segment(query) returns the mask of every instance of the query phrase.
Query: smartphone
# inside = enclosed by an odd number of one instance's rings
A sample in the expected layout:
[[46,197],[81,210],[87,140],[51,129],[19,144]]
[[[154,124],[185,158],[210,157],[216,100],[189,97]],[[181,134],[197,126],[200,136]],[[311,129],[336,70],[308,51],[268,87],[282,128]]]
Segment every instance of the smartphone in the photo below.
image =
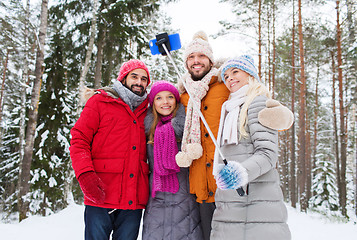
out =
[[[181,44],[180,37],[178,33],[174,34],[168,35],[169,43],[169,48],[167,44],[166,42],[165,45],[169,49],[167,50],[172,51],[177,50],[181,48]],[[158,45],[156,45],[157,39],[153,39],[149,41],[149,44],[151,52],[152,55],[161,54],[166,55],[166,54],[160,45],[160,50]],[[160,34],[155,37],[157,37],[162,34]]]

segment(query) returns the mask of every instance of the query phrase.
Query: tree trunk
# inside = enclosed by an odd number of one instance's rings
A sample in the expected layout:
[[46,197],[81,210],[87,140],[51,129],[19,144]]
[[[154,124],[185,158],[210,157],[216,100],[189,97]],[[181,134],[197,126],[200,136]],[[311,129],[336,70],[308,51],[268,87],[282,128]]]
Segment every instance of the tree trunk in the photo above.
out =
[[341,1],[336,1],[337,21],[337,29],[336,27],[337,34],[337,67],[338,71],[339,91],[339,98],[340,120],[340,132],[341,154],[341,169],[340,174],[341,174],[340,178],[341,180],[340,185],[341,203],[340,203],[342,214],[343,216],[347,216],[346,205],[346,172],[347,150],[347,135],[345,127],[345,115],[343,91],[343,84],[342,61],[341,38],[341,31],[339,19],[339,2]]
[[[297,199],[296,192],[296,167],[295,146],[295,122],[294,122],[291,128],[291,148],[290,153],[291,151],[290,172],[290,199],[292,207],[296,208],[296,203]],[[292,85],[291,104],[291,109],[294,115],[295,115],[295,19],[294,0],[293,3],[293,16],[292,37],[292,46],[291,53],[292,75]]]
[[41,86],[42,82],[42,78],[44,67],[44,48],[46,35],[48,15],[48,0],[42,0],[41,11],[41,20],[39,34],[38,38],[39,42],[36,59],[35,74],[36,77],[34,83],[31,95],[31,106],[29,110],[29,117],[26,134],[26,144],[24,152],[24,157],[22,163],[22,167],[19,173],[19,200],[18,204],[19,214],[19,222],[27,218],[27,213],[29,209],[29,198],[27,195],[29,192],[30,182],[30,174],[33,151],[35,135],[38,113],[38,109]]
[[77,112],[79,116],[79,114],[82,108],[83,104],[81,101],[81,95],[85,89],[85,86],[84,81],[89,69],[89,65],[92,54],[94,42],[96,34],[96,28],[97,10],[98,0],[94,0],[93,5],[92,16],[92,20],[90,30],[90,38],[86,54],[84,65],[82,69],[79,81],[79,102]]
[[[106,52],[106,60],[105,58],[106,65],[103,76],[103,85],[106,86],[110,83],[111,78],[112,74],[111,76],[114,66],[114,58],[113,51],[109,51],[111,52]],[[106,48],[111,49],[113,48],[113,39],[110,38],[110,36],[107,36],[106,39]]]
[[280,136],[279,138],[281,139],[280,143],[281,155],[280,159],[282,160],[280,165],[281,167],[281,185],[285,201],[288,201],[289,195],[289,166],[288,168],[289,162],[289,131],[284,131],[283,133],[279,134]]
[[306,112],[306,130],[307,128],[306,135],[306,159],[305,163],[306,163],[305,167],[306,175],[306,206],[308,209],[309,205],[309,199],[311,198],[312,180],[311,172],[312,170],[311,165],[312,167],[311,158],[311,141],[310,122],[308,112]]
[[299,118],[299,166],[300,166],[299,170],[298,179],[299,185],[300,201],[301,211],[306,212],[307,208],[306,189],[306,167],[305,169],[306,161],[306,100],[305,102],[306,96],[306,87],[304,55],[303,37],[302,26],[302,17],[301,4],[301,0],[298,0],[299,23],[298,27],[299,31],[299,40],[300,62],[300,78],[301,83],[300,88],[299,105],[300,103]]
[[346,18],[348,26],[348,33],[349,41],[352,45],[355,41],[355,32],[356,30],[354,26],[355,26],[356,22],[355,23],[353,22],[357,20],[356,18],[354,21],[353,17],[355,14],[353,7],[353,6],[355,3],[355,1],[351,0],[346,0],[347,10],[347,18]]
[[[319,99],[318,91],[319,83],[319,78],[320,68],[318,65],[316,81],[315,86],[315,100],[314,117],[314,141],[313,154],[314,162],[316,162],[317,146],[317,135],[318,129],[317,131],[318,125],[318,119]],[[314,164],[313,165],[314,167]]]
[[270,46],[271,48],[270,31],[270,12],[268,9],[267,13],[267,17],[266,15],[267,21],[267,52],[268,66],[266,72],[267,70],[267,78],[268,86],[270,93],[272,90],[271,73],[271,51]]
[[[68,161],[67,164],[66,169],[68,169],[69,170],[64,173],[65,177],[64,185],[63,198],[63,202],[68,204],[74,202],[72,191],[73,189],[73,180],[75,176],[74,171],[72,167],[72,161]],[[68,79],[67,70],[66,70],[64,76],[65,88],[65,93],[68,94]],[[67,69],[67,63],[66,60],[63,60],[63,64],[65,67],[65,69]]]
[[314,133],[312,157],[312,178],[313,180],[315,175],[314,172],[316,165],[317,146],[317,140],[318,128],[317,130],[318,122],[318,111],[319,107],[318,100],[318,90],[319,76],[320,68],[318,65],[317,77],[315,87],[315,98],[314,117]]
[[[25,29],[24,40],[24,71],[22,77],[22,85],[20,93],[21,95],[21,108],[20,112],[19,135],[19,169],[22,169],[22,160],[24,156],[25,142],[26,119],[26,90],[28,82],[29,76],[28,59],[29,51],[31,51],[27,48],[29,47],[28,43],[29,43],[28,39],[29,35],[30,4],[30,0],[27,0],[26,9]],[[18,202],[20,202],[20,195],[18,195]]]
[[273,4],[272,2],[273,8],[273,20],[272,18],[273,24],[272,30],[273,32],[273,51],[272,68],[272,95],[274,99],[275,85],[275,81],[276,63],[276,44],[275,27],[275,23],[276,19],[275,14],[276,7],[275,6],[275,0],[273,0]]
[[337,123],[336,102],[336,73],[335,69],[336,69],[335,63],[335,59],[333,51],[331,51],[332,71],[332,97],[333,117],[334,137],[335,159],[336,157],[336,177],[338,190],[339,200],[340,206],[341,204],[341,196],[342,196],[340,192],[341,181],[340,176],[340,160],[339,143],[338,130]]
[[[1,86],[0,97],[0,127],[1,125],[2,118],[3,112],[3,106],[2,108],[3,102],[4,92],[6,76],[7,66],[8,65],[9,53],[10,49],[8,48],[6,52],[6,58],[4,64],[3,77]],[[0,136],[2,140],[2,131],[0,128]]]
[[97,54],[96,65],[95,69],[95,73],[94,78],[95,76],[94,83],[94,88],[97,89],[101,87],[102,73],[103,55],[103,50],[105,39],[105,29],[100,29],[98,35],[98,40],[97,49],[98,47]]

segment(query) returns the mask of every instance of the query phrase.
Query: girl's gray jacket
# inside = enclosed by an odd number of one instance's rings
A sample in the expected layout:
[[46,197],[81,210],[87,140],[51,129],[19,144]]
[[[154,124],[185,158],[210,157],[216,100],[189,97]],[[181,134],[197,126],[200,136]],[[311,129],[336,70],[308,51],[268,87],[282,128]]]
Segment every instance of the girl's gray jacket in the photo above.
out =
[[[177,193],[161,192],[156,192],[155,198],[152,198],[151,192],[152,186],[152,177],[154,161],[153,148],[153,144],[147,144],[147,154],[151,173],[150,174],[149,182],[150,186],[150,195],[148,203],[144,213],[142,239],[145,240],[182,240],[184,239],[199,240],[203,239],[200,225],[199,208],[194,196],[189,193],[189,175],[188,168],[181,168],[177,175],[179,182],[179,189]],[[175,117],[171,122],[175,131],[176,139],[180,140],[182,138],[185,120],[185,109],[181,103]],[[151,126],[153,119],[152,109],[149,107],[147,115],[145,119],[145,124],[146,132],[148,132]],[[178,148],[181,149],[181,143],[178,141]]]
[[[246,129],[248,134],[248,138],[241,138],[238,144],[223,145],[221,148],[223,154],[228,161],[239,161],[248,173],[248,185],[243,187],[248,193],[243,196],[239,196],[236,190],[222,190],[218,188],[215,195],[216,209],[213,216],[211,238],[211,240],[264,240],[288,240],[292,238],[287,223],[287,212],[286,207],[283,202],[283,197],[279,182],[279,175],[276,168],[278,157],[278,135],[277,131],[265,127],[258,122],[258,113],[267,106],[265,106],[267,98],[262,96],[256,97],[248,108],[247,125]],[[223,163],[220,158],[219,163]]]

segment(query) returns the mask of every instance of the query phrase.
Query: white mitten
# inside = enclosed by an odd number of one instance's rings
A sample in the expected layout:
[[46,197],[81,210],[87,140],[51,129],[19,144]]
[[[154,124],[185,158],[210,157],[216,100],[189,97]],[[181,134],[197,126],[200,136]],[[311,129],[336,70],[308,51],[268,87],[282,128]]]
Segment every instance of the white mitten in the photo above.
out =
[[294,121],[294,116],[290,109],[289,109],[285,106],[282,105],[279,101],[271,99],[266,100],[266,108],[265,108],[258,113],[258,120],[262,125],[275,130],[283,131],[289,129],[292,125]]
[[175,157],[177,165],[180,167],[189,167],[191,164],[193,160],[192,158],[189,158],[186,152],[181,152],[181,151],[177,153]]

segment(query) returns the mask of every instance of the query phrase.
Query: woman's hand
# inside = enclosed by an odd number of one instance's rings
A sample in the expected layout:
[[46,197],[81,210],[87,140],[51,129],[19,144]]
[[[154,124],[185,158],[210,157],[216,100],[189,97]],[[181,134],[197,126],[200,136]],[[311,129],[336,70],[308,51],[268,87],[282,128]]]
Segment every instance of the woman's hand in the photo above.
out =
[[246,169],[238,162],[233,161],[229,161],[227,165],[225,165],[216,177],[216,181],[217,187],[223,190],[230,189],[236,189],[247,184],[248,182],[248,174]]

